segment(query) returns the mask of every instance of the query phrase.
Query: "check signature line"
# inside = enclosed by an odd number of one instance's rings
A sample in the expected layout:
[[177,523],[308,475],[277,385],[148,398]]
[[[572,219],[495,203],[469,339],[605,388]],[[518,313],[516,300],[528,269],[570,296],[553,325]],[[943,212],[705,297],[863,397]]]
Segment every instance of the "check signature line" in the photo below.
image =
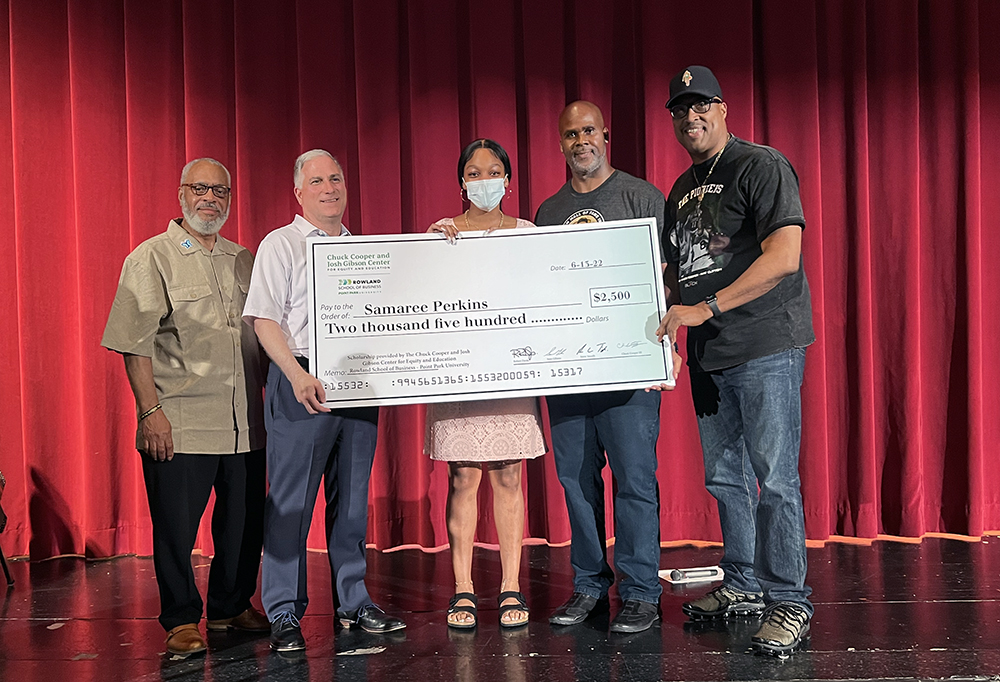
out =
[[526,310],[567,307],[579,307],[585,304],[581,302],[575,303],[554,304],[533,306],[517,306],[502,308],[494,308],[471,310],[439,311],[433,312],[409,313],[405,313],[394,315],[353,315],[351,319],[370,319],[417,316],[459,314],[502,312],[513,310]]
[[614,359],[631,358],[650,357],[653,355],[648,353],[639,355],[624,355],[593,357],[583,357],[561,360],[556,360],[529,362],[514,363],[519,366],[531,364],[532,365],[570,363],[575,363],[589,361]]

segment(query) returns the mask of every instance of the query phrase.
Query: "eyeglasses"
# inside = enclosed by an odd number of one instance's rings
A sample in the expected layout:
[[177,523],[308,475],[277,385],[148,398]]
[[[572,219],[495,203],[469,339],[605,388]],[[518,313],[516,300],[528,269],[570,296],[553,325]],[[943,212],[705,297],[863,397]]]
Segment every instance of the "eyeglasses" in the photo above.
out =
[[713,103],[721,103],[721,100],[703,100],[689,105],[681,104],[675,105],[669,109],[671,115],[673,119],[682,119],[686,117],[689,109],[693,110],[696,114],[704,114],[709,111]]
[[223,185],[208,185],[200,183],[191,184],[185,183],[181,186],[190,188],[196,196],[203,196],[207,194],[210,189],[217,198],[223,199],[228,198],[231,192],[231,188]]

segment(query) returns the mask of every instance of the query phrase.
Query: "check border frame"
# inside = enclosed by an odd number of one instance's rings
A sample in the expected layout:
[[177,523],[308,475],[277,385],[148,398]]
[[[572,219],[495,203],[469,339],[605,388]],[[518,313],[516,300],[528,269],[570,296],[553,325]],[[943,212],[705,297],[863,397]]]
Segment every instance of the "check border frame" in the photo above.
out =
[[[666,343],[660,343],[662,376],[646,381],[594,382],[539,388],[477,389],[445,394],[412,394],[384,398],[360,397],[331,400],[328,394],[324,405],[332,409],[357,407],[402,405],[528,397],[634,390],[658,384],[674,385],[671,369],[673,359]],[[593,223],[530,227],[513,230],[495,231],[488,235],[488,239],[525,238],[535,235],[570,232],[618,230],[642,225],[648,229],[650,255],[653,266],[654,282],[654,301],[661,319],[666,311],[666,299],[663,286],[660,236],[654,218],[639,218]],[[319,325],[315,324],[317,272],[315,265],[315,249],[321,245],[348,243],[357,245],[411,241],[440,241],[442,235],[425,233],[401,233],[376,235],[355,235],[339,237],[309,237],[306,248],[309,316],[308,330],[310,345],[309,366],[311,375],[318,376],[317,353]],[[462,239],[483,238],[485,233],[481,231],[463,232]],[[452,334],[459,330],[442,330],[431,334]]]

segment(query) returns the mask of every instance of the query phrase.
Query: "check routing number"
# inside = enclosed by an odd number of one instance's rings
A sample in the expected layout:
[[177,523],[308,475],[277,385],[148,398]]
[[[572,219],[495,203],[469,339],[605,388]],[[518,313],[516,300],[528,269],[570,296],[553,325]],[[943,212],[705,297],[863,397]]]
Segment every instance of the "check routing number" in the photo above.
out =
[[656,384],[672,384],[672,357],[666,345],[658,342],[654,333],[665,310],[659,240],[654,219],[640,219],[566,226],[525,228],[484,233],[464,233],[453,245],[438,234],[362,236],[308,239],[307,246],[310,305],[310,353],[312,373],[324,383],[328,407],[404,404],[592,392],[641,388]]

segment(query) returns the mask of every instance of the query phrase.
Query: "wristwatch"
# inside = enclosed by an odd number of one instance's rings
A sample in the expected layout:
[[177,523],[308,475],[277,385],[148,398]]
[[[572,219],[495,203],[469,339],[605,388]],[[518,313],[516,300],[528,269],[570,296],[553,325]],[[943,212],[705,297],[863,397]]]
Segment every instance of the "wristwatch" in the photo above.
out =
[[717,304],[717,298],[715,294],[713,294],[703,299],[710,309],[714,317],[719,317],[722,313]]

